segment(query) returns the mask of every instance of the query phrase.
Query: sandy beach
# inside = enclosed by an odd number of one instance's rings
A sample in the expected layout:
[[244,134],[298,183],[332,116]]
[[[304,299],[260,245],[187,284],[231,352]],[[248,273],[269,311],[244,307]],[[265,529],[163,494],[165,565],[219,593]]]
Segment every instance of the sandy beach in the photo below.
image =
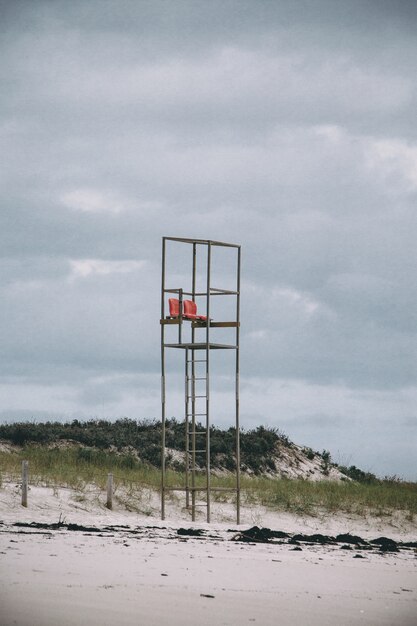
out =
[[[347,625],[351,624],[412,626],[417,624],[417,560],[415,547],[403,544],[416,541],[415,523],[402,520],[358,519],[337,516],[305,519],[251,507],[243,507],[243,523],[237,528],[233,520],[233,506],[222,504],[216,514],[223,520],[209,525],[202,521],[191,523],[186,513],[174,501],[164,522],[157,518],[157,501],[149,516],[120,509],[108,511],[101,500],[91,498],[77,504],[72,490],[31,487],[29,508],[20,507],[17,487],[5,484],[0,491],[0,605],[2,626],[72,626],[77,624],[124,625],[142,624],[151,626],[209,624]],[[264,543],[238,541],[254,524],[281,532],[283,536]],[[399,543],[394,551],[369,542],[381,536]],[[361,536],[363,545],[333,540],[340,533]],[[331,539],[330,543],[316,543],[310,539],[316,532]]]

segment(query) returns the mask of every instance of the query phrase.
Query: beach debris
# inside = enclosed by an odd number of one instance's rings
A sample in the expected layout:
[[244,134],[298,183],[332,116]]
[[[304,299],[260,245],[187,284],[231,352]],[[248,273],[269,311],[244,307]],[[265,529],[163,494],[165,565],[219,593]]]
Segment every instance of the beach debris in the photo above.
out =
[[204,530],[196,528],[187,528],[189,529],[184,528],[180,528],[177,530],[177,534],[181,536],[193,536],[200,537],[204,535]]
[[[367,541],[361,537],[347,533],[340,534],[335,537],[316,533],[310,535],[306,534],[295,534],[291,535],[281,531],[275,531],[268,528],[260,528],[254,525],[254,527],[238,532],[231,537],[231,541],[253,543],[271,543],[280,544],[285,543],[298,546],[302,543],[308,544],[331,545],[342,543],[339,549],[348,550],[352,550],[355,545],[356,549],[365,550],[372,550],[378,548],[380,552],[398,552],[401,548],[405,549],[416,548],[416,542],[397,542],[392,539],[385,537],[380,537],[371,541]],[[276,541],[276,539],[287,539],[287,542]]]
[[274,531],[268,528],[259,528],[258,526],[254,526],[249,529],[244,531],[240,531],[230,539],[233,541],[240,542],[272,543],[274,539],[282,539],[290,537],[290,534],[280,531]]
[[349,533],[344,533],[346,534],[341,534],[337,535],[335,539],[336,539],[337,542],[342,542],[346,544],[354,544],[358,545],[362,544],[366,544],[367,542],[359,536],[352,535]]
[[398,546],[397,542],[389,538],[385,537],[380,537],[378,538],[370,541],[371,544],[379,546],[381,552],[398,552]]
[[95,527],[85,526],[73,523],[67,523],[64,521],[57,521],[59,522],[48,524],[49,523],[31,522],[30,523],[24,522],[17,522],[12,525],[18,527],[49,530],[65,529],[71,531],[95,532],[100,533],[102,532],[102,529]]
[[133,528],[127,525],[120,525],[99,527],[70,523],[60,517],[59,521],[50,523],[42,522],[14,522],[11,526],[16,527],[15,534],[41,534],[50,535],[55,531],[74,531],[109,538],[122,534],[124,547],[130,547],[129,539],[135,537],[142,536],[147,538],[160,536],[165,531],[170,531],[167,538],[179,541],[186,541],[192,537],[199,538],[209,542],[230,541],[251,544],[261,543],[277,545],[290,545],[296,547],[292,549],[301,550],[300,545],[317,545],[338,547],[343,550],[366,551],[377,551],[381,553],[395,553],[400,551],[417,551],[417,541],[401,542],[384,536],[368,541],[359,536],[348,533],[341,533],[334,537],[318,533],[310,534],[297,533],[293,534],[264,527],[253,526],[244,530],[232,530],[226,531],[232,535],[228,537],[209,533],[206,529],[198,528],[179,528],[174,531],[165,527],[149,526],[140,526]]
[[290,539],[289,543],[301,542],[310,543],[316,543],[324,545],[329,544],[333,544],[336,540],[332,537],[320,534],[304,535],[306,534],[296,534]]

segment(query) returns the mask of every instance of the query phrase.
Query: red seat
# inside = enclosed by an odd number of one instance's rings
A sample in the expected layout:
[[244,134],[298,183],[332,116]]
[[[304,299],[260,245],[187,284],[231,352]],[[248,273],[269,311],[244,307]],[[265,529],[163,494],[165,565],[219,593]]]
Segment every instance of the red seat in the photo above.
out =
[[195,302],[191,300],[184,300],[183,303],[184,313],[183,311],[183,316],[185,319],[194,320],[206,321],[208,317],[201,315],[197,315],[197,306]]
[[169,307],[170,317],[174,318],[179,316],[180,312],[179,299],[174,298],[170,298],[169,301]]

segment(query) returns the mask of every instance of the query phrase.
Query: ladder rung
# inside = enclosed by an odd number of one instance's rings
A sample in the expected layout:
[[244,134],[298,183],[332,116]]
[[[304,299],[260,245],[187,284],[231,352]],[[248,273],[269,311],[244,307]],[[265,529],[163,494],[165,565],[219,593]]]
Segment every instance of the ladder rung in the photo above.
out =
[[207,395],[191,395],[186,397],[188,398],[186,399],[201,398],[207,398]]
[[[208,415],[205,413],[195,413],[194,416],[197,417],[203,417]],[[187,413],[187,417],[191,417],[194,415],[191,413]]]
[[190,452],[201,453],[205,453],[208,451],[205,449],[197,449],[193,451]]
[[207,359],[197,359],[193,360],[187,360],[187,363],[192,363],[205,362],[206,364],[207,360]]
[[207,432],[205,431],[191,431],[187,434],[192,435],[196,435],[207,434]]

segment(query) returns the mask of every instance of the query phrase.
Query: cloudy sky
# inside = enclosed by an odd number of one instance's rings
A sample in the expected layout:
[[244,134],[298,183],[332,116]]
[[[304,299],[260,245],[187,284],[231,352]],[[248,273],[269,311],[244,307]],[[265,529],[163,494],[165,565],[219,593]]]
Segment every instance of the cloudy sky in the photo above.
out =
[[[224,240],[242,244],[241,419],[245,429],[261,424],[279,427],[298,443],[332,451],[333,459],[379,473],[417,479],[416,359],[417,161],[417,5],[414,0],[287,1],[247,0],[137,0],[41,1],[0,0],[0,141],[1,145],[0,194],[0,419],[56,417],[160,418],[159,332],[161,237],[165,235]],[[217,424],[228,425],[227,361],[218,363]],[[172,356],[168,366],[174,377],[178,364]],[[172,415],[181,404],[173,392]]]

